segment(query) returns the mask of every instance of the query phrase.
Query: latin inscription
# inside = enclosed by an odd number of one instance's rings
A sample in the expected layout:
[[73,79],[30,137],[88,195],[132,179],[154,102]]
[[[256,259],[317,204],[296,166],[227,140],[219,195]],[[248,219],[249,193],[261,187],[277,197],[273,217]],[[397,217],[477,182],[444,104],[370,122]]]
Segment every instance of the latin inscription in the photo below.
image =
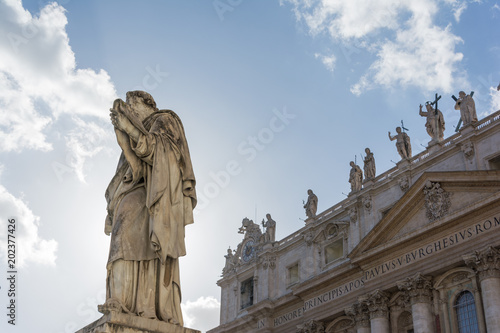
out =
[[392,259],[372,268],[366,270],[358,278],[346,283],[320,295],[306,301],[302,307],[275,318],[272,326],[276,327],[298,318],[302,317],[304,313],[322,304],[330,302],[364,286],[365,282],[390,272],[401,268],[446,249],[488,232],[500,226],[500,218],[494,217],[479,223],[475,224],[439,239],[419,248]]

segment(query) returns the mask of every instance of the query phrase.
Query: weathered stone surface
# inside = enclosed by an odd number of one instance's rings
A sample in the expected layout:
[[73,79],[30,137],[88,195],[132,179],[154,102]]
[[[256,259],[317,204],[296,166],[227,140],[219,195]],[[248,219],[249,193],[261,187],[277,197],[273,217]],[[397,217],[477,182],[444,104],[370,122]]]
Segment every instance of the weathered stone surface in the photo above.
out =
[[99,319],[76,332],[77,333],[200,333],[200,331],[191,329],[157,320],[144,318],[123,313],[109,312],[108,314],[104,315]]

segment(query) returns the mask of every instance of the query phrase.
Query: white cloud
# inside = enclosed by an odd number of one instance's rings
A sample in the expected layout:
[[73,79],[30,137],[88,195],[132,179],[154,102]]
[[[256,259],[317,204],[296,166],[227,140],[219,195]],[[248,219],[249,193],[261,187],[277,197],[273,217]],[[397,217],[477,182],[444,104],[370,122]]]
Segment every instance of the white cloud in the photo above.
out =
[[[95,71],[91,69],[77,69],[74,54],[69,44],[69,39],[65,29],[67,22],[64,8],[54,2],[45,6],[38,16],[33,16],[22,7],[21,1],[0,1],[0,30],[4,32],[0,37],[0,119],[0,138],[2,142],[0,152],[19,151],[26,149],[33,149],[47,151],[53,148],[46,135],[48,128],[57,126],[57,121],[62,114],[71,114],[76,121],[65,127],[68,131],[67,136],[64,132],[62,136],[68,139],[67,145],[76,157],[79,169],[87,156],[91,156],[99,148],[80,150],[83,136],[88,127],[81,124],[81,117],[94,117],[100,119],[107,119],[109,106],[116,97],[116,92],[108,74],[103,70]],[[96,132],[95,125],[89,125]]]
[[111,129],[111,125],[106,126],[97,122],[86,122],[76,116],[72,118],[76,125],[77,126],[66,135],[66,145],[69,152],[68,161],[69,165],[75,172],[77,177],[80,181],[85,182],[84,163],[86,159],[94,156],[105,148],[104,147],[103,142],[111,138],[114,133]]
[[29,263],[33,263],[49,265],[55,265],[57,246],[56,240],[46,240],[41,238],[38,234],[38,229],[40,218],[32,212],[23,200],[15,197],[7,191],[4,187],[0,185],[0,234],[3,235],[0,240],[0,256],[3,262],[7,263],[7,234],[9,220],[14,219],[15,229],[14,233],[12,234],[15,238],[10,239],[15,242],[16,248],[16,267],[21,267]]
[[[371,1],[359,0],[283,0],[292,4],[298,20],[305,22],[312,35],[326,33],[334,43],[349,44],[355,43],[359,47],[375,53],[377,57],[368,70],[351,88],[351,92],[358,95],[369,89],[381,85],[389,89],[398,86],[415,86],[425,91],[441,90],[450,93],[452,84],[465,83],[464,75],[457,67],[464,56],[454,49],[462,40],[451,32],[451,26],[441,27],[435,24],[434,19],[440,9],[437,0],[413,0],[404,2],[399,0],[375,0]],[[447,6],[452,6],[457,22],[466,7],[465,1],[447,0]],[[346,61],[350,61],[346,55]]]
[[336,58],[334,54],[327,56],[316,53],[315,56],[315,57],[320,59],[325,66],[329,71],[334,72],[336,62]]
[[500,91],[497,89],[500,89],[500,83],[498,87],[498,88],[491,87],[489,92],[491,99],[491,112],[495,112],[499,110],[500,110]]
[[206,297],[201,297],[194,301],[189,301],[181,304],[184,321],[184,326],[202,331],[206,331],[219,325],[220,311],[220,304],[218,300],[211,296]]

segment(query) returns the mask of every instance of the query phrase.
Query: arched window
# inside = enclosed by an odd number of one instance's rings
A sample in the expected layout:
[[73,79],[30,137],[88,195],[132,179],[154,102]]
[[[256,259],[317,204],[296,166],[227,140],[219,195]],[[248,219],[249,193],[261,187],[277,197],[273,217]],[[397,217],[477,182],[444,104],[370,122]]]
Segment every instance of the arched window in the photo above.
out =
[[463,291],[457,296],[454,307],[456,312],[458,328],[458,333],[479,333],[476,311],[475,303],[474,298],[472,293],[466,290],[467,291]]

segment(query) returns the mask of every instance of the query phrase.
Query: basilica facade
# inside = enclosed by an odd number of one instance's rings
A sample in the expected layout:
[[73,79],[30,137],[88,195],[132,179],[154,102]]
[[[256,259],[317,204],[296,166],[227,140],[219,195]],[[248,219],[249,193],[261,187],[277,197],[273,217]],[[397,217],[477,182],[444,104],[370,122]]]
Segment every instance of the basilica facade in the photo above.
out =
[[[413,157],[403,158],[395,167],[369,179],[364,179],[361,189],[355,187],[346,199],[323,211],[308,218],[304,227],[278,242],[274,240],[274,233],[261,232],[260,227],[251,220],[245,219],[240,230],[244,238],[235,251],[228,251],[222,277],[217,283],[221,288],[220,325],[208,332],[212,333],[235,332],[295,332],[299,333],[376,332],[409,333],[452,332],[500,332],[500,200],[500,110],[481,120],[468,124],[448,139],[437,138],[425,151]],[[269,215],[267,224],[275,226]]]

